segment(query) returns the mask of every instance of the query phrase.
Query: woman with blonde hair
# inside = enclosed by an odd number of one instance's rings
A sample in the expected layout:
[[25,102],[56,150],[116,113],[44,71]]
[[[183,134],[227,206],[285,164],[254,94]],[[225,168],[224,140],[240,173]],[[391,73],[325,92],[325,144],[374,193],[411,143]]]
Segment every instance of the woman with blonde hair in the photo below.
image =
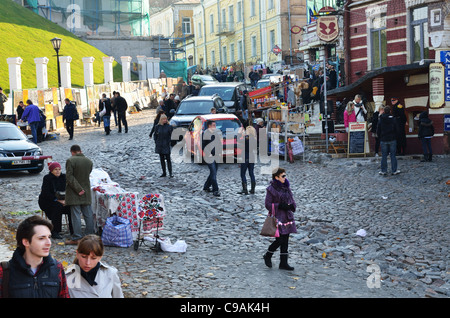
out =
[[165,114],[161,114],[159,122],[155,129],[154,135],[155,145],[155,152],[159,154],[160,158],[161,165],[163,173],[160,177],[166,177],[166,161],[169,172],[170,179],[173,177],[172,170],[172,165],[170,156],[171,152],[171,136],[173,131],[173,127],[168,122],[168,118]]
[[67,282],[69,289],[70,298],[124,298],[117,269],[101,262],[104,252],[104,246],[100,237],[93,234],[84,237],[79,241],[76,253],[76,257],[73,264],[69,266],[66,272]]
[[240,170],[242,186],[242,191],[238,193],[248,195],[246,173],[248,169],[251,182],[251,188],[250,193],[253,194],[255,193],[256,182],[254,172],[254,166],[256,161],[257,141],[257,134],[255,128],[252,126],[247,126],[245,130],[245,134],[243,139],[240,145],[240,148],[244,155],[241,154],[241,160],[243,160],[240,165]]
[[354,104],[352,100],[351,102],[347,103],[346,110],[345,108],[344,115],[344,125],[347,133],[349,130],[349,123],[352,122],[356,122],[356,115],[354,109]]

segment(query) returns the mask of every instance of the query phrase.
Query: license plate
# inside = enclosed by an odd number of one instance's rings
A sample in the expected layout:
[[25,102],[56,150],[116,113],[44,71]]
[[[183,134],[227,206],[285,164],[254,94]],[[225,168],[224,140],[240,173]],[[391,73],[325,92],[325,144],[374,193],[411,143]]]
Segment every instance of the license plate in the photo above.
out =
[[18,160],[16,161],[12,161],[12,165],[22,165],[29,164],[32,162],[29,160]]

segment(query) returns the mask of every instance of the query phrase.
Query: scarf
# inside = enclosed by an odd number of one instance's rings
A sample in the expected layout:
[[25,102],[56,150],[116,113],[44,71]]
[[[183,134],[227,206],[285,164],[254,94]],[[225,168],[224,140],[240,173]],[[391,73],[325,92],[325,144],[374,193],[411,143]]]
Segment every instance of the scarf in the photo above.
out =
[[87,282],[92,286],[97,285],[96,281],[95,283],[95,278],[99,268],[100,268],[100,261],[95,267],[88,272],[86,272],[80,267],[81,276],[86,279]]

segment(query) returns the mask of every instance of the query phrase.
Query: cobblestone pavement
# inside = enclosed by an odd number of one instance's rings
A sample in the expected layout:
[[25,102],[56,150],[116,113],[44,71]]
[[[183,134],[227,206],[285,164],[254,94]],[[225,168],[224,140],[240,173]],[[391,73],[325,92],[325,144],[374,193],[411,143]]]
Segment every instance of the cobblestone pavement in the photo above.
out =
[[[257,183],[256,194],[247,196],[236,194],[240,189],[239,164],[221,164],[218,171],[218,181],[222,196],[217,198],[201,190],[208,173],[208,167],[196,164],[174,163],[174,179],[158,178],[161,173],[158,155],[154,153],[154,142],[147,137],[153,121],[154,109],[128,116],[129,134],[119,134],[115,128],[109,136],[105,136],[101,126],[76,127],[74,140],[70,142],[64,130],[58,140],[46,141],[40,144],[45,154],[52,155],[54,160],[64,163],[70,154],[69,149],[72,144],[79,144],[86,155],[94,161],[94,167],[102,167],[122,188],[142,194],[156,192],[163,193],[168,213],[161,236],[172,241],[183,240],[188,244],[186,253],[157,252],[150,241],[136,249],[132,248],[107,247],[104,261],[118,268],[126,297],[141,298],[228,298],[291,298],[302,297],[309,298],[334,297],[405,298],[428,297],[447,298],[450,294],[448,255],[449,237],[450,187],[445,182],[450,179],[450,156],[439,156],[431,163],[423,163],[411,157],[399,158],[400,175],[383,177],[378,175],[380,161],[374,158],[330,159],[325,156],[307,156],[307,161],[297,160],[294,164],[280,162],[286,168],[297,204],[296,220],[298,233],[290,237],[290,264],[296,268],[291,272],[278,270],[278,253],[274,255],[275,266],[271,269],[265,267],[262,256],[272,240],[258,235],[267,212],[264,207],[265,189],[269,181],[269,176],[260,174],[261,166],[256,166]],[[37,199],[45,170],[40,175],[33,175],[23,172],[0,174],[0,183],[3,196],[0,208],[4,223],[1,227],[4,243],[0,252],[1,259],[7,259],[8,252],[13,249],[12,235],[19,221],[38,209]],[[75,254],[75,246],[64,246],[64,240],[57,240],[52,247],[52,255],[59,260],[71,264]],[[362,228],[367,232],[364,237],[355,234]],[[380,286],[374,285],[378,273],[381,277]]]

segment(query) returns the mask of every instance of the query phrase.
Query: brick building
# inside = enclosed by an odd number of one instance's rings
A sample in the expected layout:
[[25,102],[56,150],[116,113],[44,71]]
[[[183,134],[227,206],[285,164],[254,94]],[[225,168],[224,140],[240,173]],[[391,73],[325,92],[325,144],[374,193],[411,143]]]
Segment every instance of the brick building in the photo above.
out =
[[[355,94],[362,94],[372,113],[380,105],[391,105],[390,97],[398,97],[407,114],[406,132],[407,136],[406,154],[416,154],[422,152],[420,141],[417,137],[418,127],[414,117],[421,112],[428,109],[435,128],[435,135],[432,141],[434,154],[450,153],[448,132],[444,132],[444,116],[450,114],[450,99],[439,105],[430,105],[429,92],[429,72],[430,64],[441,60],[450,49],[450,7],[448,1],[416,0],[402,0],[380,1],[361,0],[359,1],[346,1],[343,9],[343,36],[345,56],[345,85],[328,92],[328,100],[339,101],[352,100]],[[450,76],[447,76],[447,85],[450,85]],[[450,88],[446,92],[450,96]]]

